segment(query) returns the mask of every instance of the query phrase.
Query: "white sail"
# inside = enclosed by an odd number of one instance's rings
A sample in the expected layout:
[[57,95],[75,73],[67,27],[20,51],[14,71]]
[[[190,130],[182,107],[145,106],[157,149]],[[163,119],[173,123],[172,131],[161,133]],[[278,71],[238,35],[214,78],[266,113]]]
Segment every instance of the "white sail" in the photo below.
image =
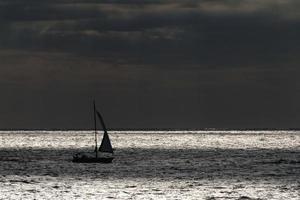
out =
[[103,138],[100,146],[99,149],[100,152],[104,152],[113,153],[113,149],[108,135],[106,127],[104,123],[104,121],[101,115],[97,110],[96,112],[98,117],[100,121],[103,128],[104,132]]
[[103,138],[100,146],[99,149],[100,152],[104,152],[113,153],[113,149],[111,143],[107,132],[104,132]]

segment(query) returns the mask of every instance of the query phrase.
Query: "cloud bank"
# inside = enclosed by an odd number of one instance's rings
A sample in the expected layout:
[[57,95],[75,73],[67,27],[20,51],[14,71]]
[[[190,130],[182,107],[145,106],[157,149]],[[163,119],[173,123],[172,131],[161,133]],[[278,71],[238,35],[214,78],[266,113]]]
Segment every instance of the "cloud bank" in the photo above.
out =
[[[93,96],[101,100],[110,121],[114,121],[112,127],[146,128],[151,127],[177,128],[224,127],[296,127],[300,108],[296,103],[300,98],[298,94],[300,84],[297,77],[299,73],[300,27],[299,2],[295,0],[243,0],[239,1],[223,0],[126,0],[85,1],[79,0],[0,0],[0,79],[4,97],[0,102],[4,110],[0,127],[50,127],[87,128],[90,121],[77,117],[68,122],[69,117],[76,113],[71,109],[87,104]],[[17,114],[22,117],[31,112],[27,120],[14,124],[13,116]],[[83,107],[79,113],[88,115]],[[48,117],[42,117],[44,112],[49,113]],[[60,95],[60,100],[54,99]]]

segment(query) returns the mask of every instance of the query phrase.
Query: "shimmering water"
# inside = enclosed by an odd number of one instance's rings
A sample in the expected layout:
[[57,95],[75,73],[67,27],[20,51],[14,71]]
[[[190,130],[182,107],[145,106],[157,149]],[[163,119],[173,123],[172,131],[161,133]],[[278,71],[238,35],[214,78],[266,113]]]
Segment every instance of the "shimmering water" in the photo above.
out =
[[294,131],[110,131],[111,142],[116,150],[116,158],[112,164],[75,164],[71,162],[73,153],[93,150],[94,140],[92,131],[0,131],[0,198],[7,199],[136,199],[257,199],[299,199],[300,181],[300,131]]

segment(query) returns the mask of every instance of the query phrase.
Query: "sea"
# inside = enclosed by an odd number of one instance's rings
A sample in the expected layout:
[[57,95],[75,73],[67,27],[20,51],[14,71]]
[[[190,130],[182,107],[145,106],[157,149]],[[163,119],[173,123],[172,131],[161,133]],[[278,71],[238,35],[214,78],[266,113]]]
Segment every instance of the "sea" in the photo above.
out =
[[[82,131],[44,131],[38,130],[30,131],[0,130],[0,199],[126,199],[177,199],[214,200],[218,199],[253,200],[285,199],[294,200],[300,200],[300,130],[183,130],[171,131],[161,130],[109,131],[109,136],[114,149],[115,158],[111,164],[93,163],[72,163],[73,154],[84,152],[92,152],[95,147],[94,131],[90,130]],[[98,131],[98,145],[102,138],[102,132]]]

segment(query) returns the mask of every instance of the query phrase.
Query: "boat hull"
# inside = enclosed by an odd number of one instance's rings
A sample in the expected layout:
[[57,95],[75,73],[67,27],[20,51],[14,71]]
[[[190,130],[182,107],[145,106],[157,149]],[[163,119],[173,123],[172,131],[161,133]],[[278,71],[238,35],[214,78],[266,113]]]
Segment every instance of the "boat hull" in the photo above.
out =
[[76,163],[111,163],[114,158],[114,156],[113,155],[100,152],[98,152],[98,156],[96,156],[95,152],[91,153],[87,153],[87,152],[85,153],[78,153],[73,156],[73,160],[72,161]]
[[99,158],[93,157],[73,157],[73,158],[72,162],[77,163],[112,163],[112,162],[114,158],[115,157],[97,157]]

